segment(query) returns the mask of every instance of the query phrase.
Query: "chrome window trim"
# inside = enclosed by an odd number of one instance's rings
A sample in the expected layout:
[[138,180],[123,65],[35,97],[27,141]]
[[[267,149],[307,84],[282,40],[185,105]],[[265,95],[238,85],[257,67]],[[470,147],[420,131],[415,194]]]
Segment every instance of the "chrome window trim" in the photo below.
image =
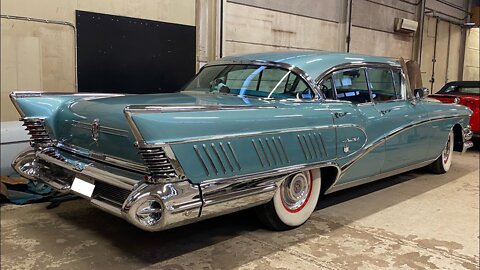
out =
[[287,63],[271,61],[250,60],[234,61],[226,61],[220,60],[213,63],[207,64],[202,67],[197,74],[192,80],[193,81],[204,68],[213,66],[226,65],[249,65],[264,66],[275,67],[285,69],[292,72],[303,80],[304,80],[314,93],[315,97],[311,99],[305,99],[308,100],[323,100],[324,96],[322,92],[318,89],[316,84],[314,80],[304,71],[300,68],[296,66]]
[[394,93],[396,96],[396,92],[395,81],[393,75],[393,70],[390,66],[390,68],[384,67],[375,67],[377,68],[370,67],[366,67],[365,70],[365,72],[367,80],[367,85],[369,89],[371,97],[372,102],[375,104],[382,103],[386,103],[400,100],[404,101],[405,99],[405,94],[404,96],[402,92],[402,98],[398,99],[395,95],[395,99],[391,100],[382,101],[378,101],[374,100],[373,95],[372,88],[371,90],[370,80],[368,76],[368,69],[382,69],[390,71],[390,73],[394,87]]

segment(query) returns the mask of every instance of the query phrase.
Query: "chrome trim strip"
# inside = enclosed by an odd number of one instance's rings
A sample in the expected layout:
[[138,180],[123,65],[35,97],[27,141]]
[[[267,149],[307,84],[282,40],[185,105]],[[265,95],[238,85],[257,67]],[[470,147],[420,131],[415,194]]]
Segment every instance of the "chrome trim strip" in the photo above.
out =
[[263,142],[260,138],[259,140],[258,138],[260,146],[265,157],[268,163],[268,166],[272,166],[272,163],[271,163],[269,158],[265,150],[265,148],[263,144]]
[[231,152],[238,167],[240,171],[242,170],[241,166],[237,157],[230,142],[227,142],[227,145]]
[[411,165],[391,171],[387,172],[381,173],[377,175],[356,180],[345,183],[338,185],[333,185],[324,193],[326,194],[334,192],[352,187],[364,184],[378,180],[405,172],[423,167],[428,165],[437,159],[433,159],[431,160],[425,161],[420,163]]
[[145,147],[152,147],[155,145],[160,145],[171,144],[169,145],[186,143],[199,142],[210,140],[222,140],[234,138],[239,138],[253,136],[271,136],[279,134],[289,133],[296,132],[303,132],[312,131],[320,129],[337,128],[346,128],[351,127],[360,129],[364,133],[365,133],[364,129],[358,125],[354,124],[334,124],[330,125],[326,125],[310,127],[292,128],[280,129],[268,131],[264,131],[246,132],[223,135],[204,136],[192,139],[172,141],[167,141],[149,145]]
[[151,104],[149,105],[130,105],[126,106],[124,110],[133,114],[138,113],[161,113],[184,112],[206,111],[229,110],[249,110],[270,109],[274,109],[278,107],[269,105],[261,106],[237,105],[174,105],[166,105],[158,104],[160,105]]
[[210,174],[208,169],[201,155],[200,154],[200,153],[197,146],[195,144],[193,147],[195,152],[197,155],[197,156],[201,162],[202,165],[204,169],[207,176],[211,175]]
[[217,169],[209,152],[208,151],[208,150],[205,144],[203,144],[202,147],[204,151],[207,156],[208,160],[209,160],[210,164],[214,170],[216,175],[220,174],[219,173],[218,169]]
[[305,134],[302,134],[303,140],[305,144],[306,149],[307,149],[310,159],[311,159],[315,158],[313,156],[310,148],[311,148],[308,144]]
[[401,69],[401,65],[397,63],[393,63],[393,59],[391,64],[386,63],[374,62],[363,62],[347,63],[343,63],[332,67],[328,69],[319,75],[315,80],[316,84],[320,84],[323,79],[335,72],[340,70],[358,68],[378,68]]
[[295,172],[303,171],[312,169],[317,168],[326,167],[330,166],[335,167],[340,171],[340,168],[337,163],[333,160],[327,160],[325,161],[321,161],[313,163],[305,163],[283,167],[277,168],[262,172],[258,172],[242,175],[223,178],[212,179],[203,181],[200,185],[202,186],[209,185],[213,184],[219,181],[245,181],[262,178],[281,175],[284,174],[289,174]]
[[285,69],[292,72],[297,75],[307,83],[315,94],[317,101],[318,99],[322,100],[324,99],[323,93],[319,90],[315,81],[304,71],[298,67],[287,63],[270,61],[247,60],[237,61],[233,61],[229,60],[227,61],[220,59],[213,63],[206,64],[197,74],[206,67],[222,65],[250,65],[267,66],[281,68]]
[[279,159],[280,163],[284,163],[281,155],[276,142],[275,137],[271,137],[274,147],[276,151],[276,153]]
[[98,168],[93,164],[86,164],[83,169],[79,169],[76,165],[67,163],[69,162],[59,160],[55,158],[43,153],[37,152],[37,158],[66,169],[69,171],[74,172],[96,179],[114,186],[128,190],[133,190],[133,187],[139,182],[137,181],[117,174],[111,173],[103,169]]
[[297,135],[297,138],[303,153],[306,161],[307,159],[308,161],[308,158],[305,150],[300,138],[300,135]]
[[214,143],[211,143],[211,146],[214,151],[214,153],[215,153],[218,160],[223,170],[224,174],[228,173],[227,172],[222,160],[220,157],[219,153],[216,148]]
[[290,161],[284,146],[283,147],[283,143],[280,136],[278,136],[278,139],[283,152],[286,158],[288,164],[289,162],[290,164]]
[[265,165],[262,158],[261,157],[258,149],[255,143],[255,141],[253,138],[251,141],[253,145],[259,159],[262,166],[263,167],[265,168]]
[[276,165],[278,165],[277,160],[269,142],[268,138],[265,138],[265,142],[268,148],[269,152],[270,153],[275,164]]
[[231,161],[226,151],[225,150],[225,149],[222,142],[219,143],[221,150],[222,148],[222,151],[225,156],[230,167],[233,173],[234,171],[235,173],[235,169],[234,166],[233,166]]
[[131,161],[116,157],[104,154],[94,152],[75,146],[63,142],[59,142],[54,146],[62,150],[75,154],[94,160],[111,164],[111,165],[129,169],[137,171],[141,173],[147,173],[147,169],[143,164],[137,163]]
[[319,151],[318,147],[320,146],[316,145],[312,139],[312,134],[310,133],[307,134],[310,144],[312,145],[314,151],[313,151],[315,154],[315,156],[317,159],[321,157]]
[[401,133],[415,127],[428,123],[438,121],[464,117],[460,115],[456,115],[454,116],[444,117],[440,117],[428,119],[423,120],[415,123],[411,123],[407,125],[393,130],[386,134],[385,137],[380,138],[370,143],[364,147],[362,152],[343,166],[342,167],[342,175],[343,175],[360,159],[383,143]]

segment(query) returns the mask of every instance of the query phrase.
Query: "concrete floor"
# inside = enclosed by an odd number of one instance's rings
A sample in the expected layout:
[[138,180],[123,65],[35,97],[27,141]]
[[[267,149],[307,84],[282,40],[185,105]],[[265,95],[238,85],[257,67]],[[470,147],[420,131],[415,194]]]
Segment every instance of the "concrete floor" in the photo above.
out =
[[329,195],[322,199],[312,217],[304,226],[288,232],[274,232],[264,229],[249,210],[158,233],[150,233],[142,231],[117,218],[92,207],[84,200],[67,201],[55,209],[47,210],[45,203],[23,206],[1,206],[1,269],[41,269],[46,268],[71,269],[301,269],[479,269],[479,153],[477,149],[463,155],[455,154],[452,170],[444,175],[434,175],[418,170],[345,191]]

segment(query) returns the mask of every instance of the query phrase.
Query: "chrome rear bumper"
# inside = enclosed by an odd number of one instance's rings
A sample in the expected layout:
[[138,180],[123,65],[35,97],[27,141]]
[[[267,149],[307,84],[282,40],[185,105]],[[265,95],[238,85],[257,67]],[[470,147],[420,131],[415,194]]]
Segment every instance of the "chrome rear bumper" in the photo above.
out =
[[[13,162],[12,167],[21,175],[30,179],[42,181],[61,192],[71,192],[88,200],[95,206],[109,213],[123,218],[140,228],[149,231],[159,231],[219,215],[247,208],[267,202],[272,198],[281,179],[277,176],[273,177],[253,180],[211,183],[202,186],[193,184],[186,180],[155,184],[145,183],[143,174],[126,170],[102,163],[56,148],[49,148],[38,152],[30,151],[23,153]],[[75,177],[86,180],[95,185],[92,196],[86,196],[71,189]]]

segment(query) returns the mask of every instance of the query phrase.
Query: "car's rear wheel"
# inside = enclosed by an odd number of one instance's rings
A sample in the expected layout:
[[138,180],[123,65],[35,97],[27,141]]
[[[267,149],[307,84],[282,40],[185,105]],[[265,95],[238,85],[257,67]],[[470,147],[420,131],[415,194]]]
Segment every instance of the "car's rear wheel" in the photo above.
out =
[[321,187],[320,170],[309,170],[291,175],[284,179],[270,202],[257,208],[257,213],[261,221],[269,227],[276,230],[288,230],[299,226],[306,222],[313,212],[317,204]]
[[452,161],[453,153],[454,139],[454,135],[453,130],[451,130],[448,137],[446,144],[443,149],[441,155],[431,164],[428,167],[429,170],[434,173],[441,174],[445,173],[450,169]]

